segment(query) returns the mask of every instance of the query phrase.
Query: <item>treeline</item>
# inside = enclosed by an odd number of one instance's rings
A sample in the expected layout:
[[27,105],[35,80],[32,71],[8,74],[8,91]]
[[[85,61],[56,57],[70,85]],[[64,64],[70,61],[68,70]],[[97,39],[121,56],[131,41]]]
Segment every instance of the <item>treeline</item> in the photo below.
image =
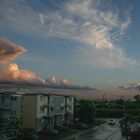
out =
[[78,120],[82,122],[87,123],[93,122],[95,117],[108,118],[121,118],[128,114],[137,116],[136,115],[140,114],[140,95],[135,95],[133,100],[128,100],[120,99],[108,101],[109,100],[98,100],[100,101],[94,100],[77,100],[76,103],[76,110],[75,115]]
[[120,118],[124,117],[124,113],[136,116],[136,115],[140,114],[140,110],[132,109],[127,109],[125,113],[124,109],[117,109],[113,108],[109,109],[97,109],[96,107],[96,117],[110,118],[114,117],[112,118]]

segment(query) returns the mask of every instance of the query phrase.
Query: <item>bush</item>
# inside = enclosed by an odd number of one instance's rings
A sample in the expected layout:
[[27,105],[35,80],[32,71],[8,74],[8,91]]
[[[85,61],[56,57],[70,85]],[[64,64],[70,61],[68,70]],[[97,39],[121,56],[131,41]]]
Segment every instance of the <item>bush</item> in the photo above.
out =
[[17,118],[10,118],[7,123],[7,125],[3,127],[3,134],[8,137],[17,137],[23,134],[23,125],[21,120]]
[[97,125],[101,125],[107,122],[106,121],[106,120],[99,119],[95,119],[94,125],[99,126]]

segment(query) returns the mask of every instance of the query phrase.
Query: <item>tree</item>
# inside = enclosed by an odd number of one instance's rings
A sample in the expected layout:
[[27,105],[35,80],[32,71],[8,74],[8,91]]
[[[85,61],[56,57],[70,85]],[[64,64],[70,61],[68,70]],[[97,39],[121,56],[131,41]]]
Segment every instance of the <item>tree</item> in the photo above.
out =
[[134,96],[134,98],[136,102],[140,102],[140,94],[139,96],[138,94]]
[[139,109],[140,107],[140,95],[138,94],[134,96],[135,101],[136,109]]
[[95,106],[93,102],[91,101],[84,100],[80,100],[78,104],[78,106],[76,114],[77,118],[79,118],[79,121],[85,123],[89,124],[94,122],[95,114]]
[[123,99],[119,99],[114,102],[118,105],[119,105],[123,106],[124,104],[124,100]]
[[17,137],[23,134],[23,125],[21,119],[15,118],[10,118],[7,122],[6,126],[2,129],[5,129],[3,130],[3,134],[8,137]]

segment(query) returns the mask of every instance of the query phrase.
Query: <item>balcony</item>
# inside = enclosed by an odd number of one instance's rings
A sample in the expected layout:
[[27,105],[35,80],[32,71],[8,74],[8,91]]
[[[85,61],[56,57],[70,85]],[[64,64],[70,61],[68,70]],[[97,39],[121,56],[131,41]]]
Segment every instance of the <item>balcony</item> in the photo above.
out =
[[43,114],[43,118],[45,119],[46,118],[50,118],[54,116],[54,114],[52,113],[50,114]]
[[10,110],[11,108],[11,104],[0,104],[0,110]]

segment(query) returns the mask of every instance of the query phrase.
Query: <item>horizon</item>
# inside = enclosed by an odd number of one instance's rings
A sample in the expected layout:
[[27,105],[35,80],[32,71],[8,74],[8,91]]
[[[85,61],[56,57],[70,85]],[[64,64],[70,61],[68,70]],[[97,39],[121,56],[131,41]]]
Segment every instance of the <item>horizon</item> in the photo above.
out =
[[22,85],[0,84],[0,92],[16,92],[30,93],[48,93],[62,95],[71,95],[76,97],[76,99],[94,100],[103,100],[104,97],[104,100],[115,100],[119,99],[128,100],[134,100],[134,96],[140,94],[140,92],[136,91],[137,90],[132,90],[130,91],[126,89],[121,90],[119,89],[115,91],[113,90],[95,90],[77,89],[67,88],[69,89],[63,88],[59,88],[40,86]]

